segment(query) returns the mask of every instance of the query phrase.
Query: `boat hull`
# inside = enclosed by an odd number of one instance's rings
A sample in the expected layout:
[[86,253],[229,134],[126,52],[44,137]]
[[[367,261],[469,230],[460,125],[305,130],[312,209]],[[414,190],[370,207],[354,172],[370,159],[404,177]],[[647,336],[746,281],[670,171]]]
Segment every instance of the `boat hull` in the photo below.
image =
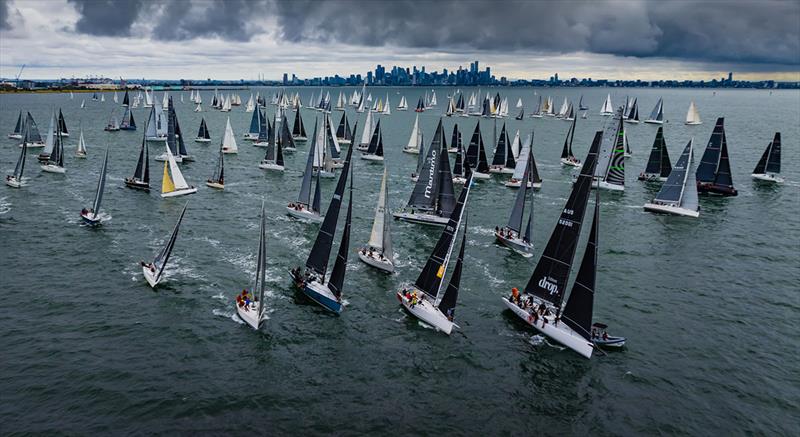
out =
[[754,173],[750,176],[755,180],[763,182],[778,183],[783,183],[784,179],[776,174],[769,173],[761,174]]
[[240,306],[238,304],[236,305],[237,311],[237,315],[247,324],[254,329],[258,331],[260,323],[258,311],[256,306],[252,304],[248,305],[244,305]]
[[665,182],[667,179],[667,177],[662,177],[658,174],[646,173],[640,173],[638,177],[636,178],[640,181],[649,182]]
[[738,195],[738,191],[731,186],[719,185],[713,183],[703,182],[697,182],[697,190],[699,194],[703,194],[723,196],[729,197]]
[[[166,153],[159,155],[153,159],[159,162],[163,162],[167,161],[167,157]],[[180,155],[173,155],[174,159],[176,163],[182,163],[184,158]]]
[[372,154],[365,154],[361,155],[361,160],[365,160],[375,162],[380,162],[384,161],[384,157]]
[[155,288],[160,282],[161,278],[156,278],[156,273],[146,266],[142,266],[143,275],[148,284],[151,288]]
[[425,323],[446,334],[450,335],[455,324],[446,317],[441,311],[425,298],[423,293],[417,290],[417,295],[420,296],[416,304],[412,305],[410,300],[400,291],[396,292],[396,296],[401,305],[411,314]]
[[307,283],[303,289],[303,293],[313,301],[328,310],[336,314],[340,314],[344,308],[340,300],[336,298],[330,290],[327,285],[322,284],[315,280]]
[[315,223],[322,223],[324,216],[316,212],[312,212],[304,207],[298,210],[288,206],[286,208],[288,214],[293,217],[303,221]]
[[396,212],[393,215],[395,219],[412,223],[429,225],[440,226],[445,226],[448,222],[450,218],[438,216],[434,214],[420,213]]
[[195,138],[195,140],[194,141],[198,143],[208,143],[212,140],[211,139],[201,138]]
[[598,187],[605,190],[619,192],[623,192],[625,189],[624,185],[620,185],[612,184],[602,180],[595,184],[591,184],[593,189]]
[[511,174],[515,173],[513,168],[501,167],[497,166],[499,167],[490,167],[489,173],[493,174]]
[[46,172],[54,173],[58,174],[62,174],[66,173],[64,167],[57,166],[55,165],[48,164],[44,165],[41,165],[41,169]]
[[126,178],[124,182],[127,187],[130,188],[149,192],[150,188],[149,183],[145,182],[132,178]]
[[22,139],[22,135],[20,134],[9,134],[8,133],[7,138],[12,139]]
[[[508,181],[504,183],[505,186],[511,188],[520,188],[522,183],[518,180],[515,181],[511,180],[513,181]],[[527,188],[540,189],[541,187],[541,182],[528,182],[527,184]]]
[[650,203],[646,203],[643,207],[645,211],[662,214],[666,214],[680,216],[684,216],[696,218],[699,217],[699,211],[696,211],[676,206]]
[[503,297],[502,299],[505,305],[515,313],[521,319],[541,333],[578,353],[586,358],[590,358],[594,349],[593,344],[573,331],[573,330],[563,323],[555,324],[551,316],[547,317],[547,323],[544,323],[545,318],[541,318],[535,322],[533,316],[525,310]]
[[702,122],[685,122],[685,125],[698,125],[702,124]]
[[[43,142],[36,142],[34,143],[28,143],[27,146],[28,149],[35,148],[41,148],[45,147],[45,143]],[[24,146],[21,144],[20,144],[17,146],[21,148]]]
[[85,224],[89,225],[90,226],[97,226],[101,224],[101,221],[98,215],[97,215],[93,213],[89,212],[85,214],[80,214],[80,216]]
[[578,167],[578,169],[582,165],[580,161],[575,161],[564,158],[560,158],[560,163],[564,166]]
[[206,184],[208,187],[221,190],[224,190],[224,184],[223,184],[216,182],[211,181],[207,181]]
[[22,181],[12,176],[11,177],[7,177],[5,180],[6,185],[13,188],[20,188],[22,185]]
[[197,188],[193,187],[191,187],[186,189],[180,190],[178,190],[166,193],[162,193],[159,195],[163,198],[167,198],[176,197],[184,195],[192,194],[197,192]]
[[472,175],[473,179],[483,180],[487,180],[491,178],[491,174],[487,173],[477,172],[479,171],[473,171]]
[[664,123],[662,120],[645,120],[644,123],[651,124],[658,124],[660,125]]
[[361,261],[370,266],[380,270],[387,273],[394,273],[394,266],[390,259],[385,258],[381,259],[380,256],[381,255],[378,251],[374,251],[371,257],[367,251],[367,253],[361,252],[369,249],[367,248],[363,248],[358,251],[358,256]]
[[405,153],[418,155],[420,152],[419,148],[409,148],[405,147],[401,150]]
[[495,235],[497,242],[511,249],[515,252],[526,258],[529,258],[533,256],[534,246],[530,243],[525,243],[522,239],[518,238],[508,238],[504,236],[497,232],[495,232]]
[[284,166],[272,163],[262,163],[257,166],[261,169],[274,171],[278,171],[283,172],[284,170]]

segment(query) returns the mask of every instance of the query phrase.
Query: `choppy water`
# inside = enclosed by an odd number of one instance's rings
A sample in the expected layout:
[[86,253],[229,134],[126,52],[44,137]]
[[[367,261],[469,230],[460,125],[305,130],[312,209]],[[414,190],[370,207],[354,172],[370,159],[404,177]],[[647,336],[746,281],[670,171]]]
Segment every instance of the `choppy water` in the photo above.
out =
[[[535,335],[504,309],[500,299],[513,286],[524,286],[568,194],[570,173],[557,164],[568,123],[551,119],[506,121],[511,130],[536,131],[534,151],[544,183],[536,197],[535,256],[527,261],[494,244],[491,229],[506,222],[514,194],[497,180],[476,184],[469,201],[470,231],[457,316],[461,329],[449,338],[423,326],[400,310],[393,294],[402,283],[414,280],[439,234],[435,229],[393,222],[398,273],[385,277],[352,257],[344,286],[348,306],[341,317],[333,317],[292,294],[287,269],[304,263],[317,229],[288,219],[282,208],[297,196],[307,145],[288,157],[286,174],[266,173],[256,167],[265,150],[239,140],[239,156],[226,156],[226,192],[208,190],[202,182],[211,175],[227,115],[213,110],[197,114],[174,93],[179,119],[196,162],[181,165],[187,181],[200,187],[196,195],[169,200],[124,188],[121,180],[133,172],[147,109],[134,109],[140,131],[105,133],[102,129],[114,104],[87,101],[87,109],[78,108],[84,95],[0,95],[0,172],[11,173],[18,154],[17,141],[5,139],[21,109],[30,110],[44,133],[51,108],[62,107],[70,130],[64,176],[41,173],[31,152],[27,166],[28,186],[18,191],[0,186],[0,275],[4,297],[0,302],[0,428],[3,432],[128,433],[323,433],[519,435],[534,434],[788,434],[799,428],[800,390],[797,337],[800,272],[800,169],[800,93],[784,91],[612,90],[615,105],[627,94],[638,96],[643,120],[661,94],[665,100],[665,136],[673,161],[693,135],[699,159],[717,116],[724,116],[738,198],[702,199],[699,220],[650,215],[640,208],[658,189],[634,180],[644,166],[657,127],[627,125],[634,156],[627,161],[627,187],[624,195],[603,194],[595,317],[629,338],[626,350],[586,360]],[[390,95],[394,113],[382,121],[390,179],[390,205],[396,209],[406,202],[417,157],[401,153],[416,114],[394,110],[403,93],[412,107],[423,89],[372,89],[373,98]],[[268,207],[268,321],[258,333],[236,320],[232,296],[253,280],[259,207],[262,198]],[[591,108],[589,120],[578,120],[574,149],[581,160],[604,119],[597,114],[607,89],[500,89],[513,106],[521,96],[529,113],[537,93],[576,100],[581,93]],[[353,249],[368,239],[382,166],[356,159]],[[138,261],[151,258],[165,240],[186,199],[190,205],[163,285],[153,292],[141,276]],[[748,175],[776,130],[783,131],[783,186],[765,187],[754,184]],[[103,207],[108,217],[99,230],[80,226],[78,211],[91,203],[105,145],[110,147],[109,181]],[[419,117],[429,141],[451,89],[439,88],[439,108]],[[241,106],[229,114],[238,140],[246,130],[251,116]],[[696,101],[705,124],[688,128],[682,122],[690,100]],[[74,159],[79,120],[84,127],[90,159]],[[205,146],[192,142],[201,117],[205,117],[214,140]],[[456,121],[468,139],[477,118],[444,119],[448,135]],[[160,163],[150,162],[155,187],[160,185]],[[492,121],[483,121],[484,140],[491,146]],[[317,113],[303,110],[309,130]],[[326,203],[335,182],[323,181]],[[319,89],[299,89],[304,101]]]

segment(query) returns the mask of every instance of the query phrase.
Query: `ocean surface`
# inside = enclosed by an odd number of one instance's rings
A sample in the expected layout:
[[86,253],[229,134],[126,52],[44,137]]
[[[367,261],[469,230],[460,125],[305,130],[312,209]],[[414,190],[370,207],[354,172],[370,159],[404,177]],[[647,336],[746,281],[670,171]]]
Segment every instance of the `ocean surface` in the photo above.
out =
[[[0,389],[0,434],[54,434],[215,434],[550,435],[790,435],[800,430],[800,368],[797,329],[800,324],[800,93],[793,91],[677,89],[488,89],[509,98],[511,117],[497,122],[524,137],[534,130],[534,155],[544,183],[535,196],[534,257],[526,260],[493,242],[493,226],[506,224],[515,193],[497,178],[474,185],[468,204],[469,232],[454,335],[444,336],[401,311],[393,294],[405,283],[414,281],[439,235],[440,229],[392,222],[397,273],[386,276],[358,261],[355,252],[369,237],[383,166],[354,158],[355,188],[350,260],[345,281],[346,310],[337,318],[299,296],[292,289],[287,270],[304,263],[318,228],[289,219],[283,208],[297,197],[309,143],[287,156],[284,175],[256,168],[265,151],[242,140],[252,116],[241,106],[226,114],[209,108],[212,92],[203,91],[204,112],[195,113],[186,93],[171,92],[189,152],[198,160],[180,166],[188,182],[199,187],[197,195],[160,199],[161,163],[151,161],[152,193],[127,190],[122,181],[133,173],[149,108],[134,109],[139,131],[104,133],[110,111],[123,112],[107,92],[105,102],[92,102],[89,94],[0,94],[0,172],[10,175],[19,154],[18,141],[7,139],[21,110],[30,111],[44,134],[52,110],[62,109],[72,136],[66,140],[66,175],[40,172],[33,149],[28,156],[24,189],[0,188]],[[505,309],[501,299],[515,286],[524,288],[569,193],[571,170],[559,166],[559,156],[569,122],[527,118],[539,96],[553,96],[558,108],[565,97],[589,104],[589,119],[578,119],[573,150],[582,161],[595,131],[607,120],[598,113],[608,92],[616,106],[627,96],[638,97],[642,120],[663,95],[666,141],[673,164],[689,139],[695,137],[695,161],[699,161],[717,117],[724,117],[737,198],[702,198],[700,219],[659,216],[643,212],[642,205],[654,197],[659,186],[635,180],[644,168],[657,125],[626,125],[633,156],[626,160],[626,191],[622,194],[602,193],[595,319],[628,339],[626,349],[586,359],[540,336]],[[400,152],[409,137],[421,88],[368,88],[374,99],[390,97],[393,115],[382,117],[392,210],[403,207],[411,192],[416,156]],[[267,210],[267,270],[269,319],[257,333],[236,318],[233,297],[253,282],[261,200]],[[186,200],[188,209],[163,283],[154,291],[144,281],[138,261],[151,260],[167,238]],[[757,185],[749,175],[776,131],[782,131],[784,185]],[[110,152],[103,225],[95,230],[81,225],[78,211],[91,205],[106,146]],[[207,189],[227,117],[231,120],[241,152],[226,156],[226,191]],[[453,88],[436,88],[438,106],[419,115],[427,147]],[[457,121],[467,142],[479,118],[443,118],[448,140]],[[690,100],[696,101],[703,125],[683,125]],[[212,143],[193,143],[202,116],[209,125]],[[74,158],[80,125],[86,137],[89,159]],[[491,161],[493,120],[479,119]],[[327,207],[336,180],[323,181],[323,208]],[[318,112],[301,110],[310,136]],[[272,95],[276,89],[237,90],[245,102],[251,92]],[[317,88],[288,88],[307,101]],[[515,121],[517,98],[523,98],[526,119]],[[412,111],[394,109],[404,94]],[[351,122],[365,117],[347,108]],[[162,151],[151,143],[151,159]],[[334,104],[341,89],[330,89]]]

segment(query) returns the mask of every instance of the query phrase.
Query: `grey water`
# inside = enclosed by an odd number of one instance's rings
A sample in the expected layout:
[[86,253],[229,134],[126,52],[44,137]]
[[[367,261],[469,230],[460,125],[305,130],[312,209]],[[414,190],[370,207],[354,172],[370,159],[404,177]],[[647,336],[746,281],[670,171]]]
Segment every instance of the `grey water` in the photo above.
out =
[[[241,139],[252,117],[240,106],[225,114],[209,108],[212,92],[203,91],[204,112],[195,113],[186,92],[171,92],[187,146],[197,161],[180,165],[186,179],[199,193],[172,199],[159,198],[162,164],[152,160],[150,194],[124,188],[123,179],[133,173],[149,108],[133,109],[139,131],[103,132],[111,111],[122,112],[106,92],[104,104],[86,94],[0,94],[0,173],[12,174],[20,141],[7,139],[20,110],[30,111],[44,133],[52,110],[62,108],[71,134],[66,143],[66,175],[40,172],[32,149],[27,156],[27,187],[0,187],[0,397],[1,433],[128,434],[341,434],[410,435],[652,434],[789,435],[800,429],[800,366],[798,360],[800,257],[800,95],[797,91],[676,89],[565,89],[501,88],[487,90],[509,98],[510,117],[496,122],[524,137],[535,131],[534,153],[544,184],[535,195],[534,257],[526,260],[493,243],[493,227],[506,224],[515,194],[497,177],[474,185],[468,207],[470,228],[456,316],[460,329],[448,338],[402,312],[393,294],[405,284],[414,281],[439,235],[439,229],[392,222],[397,273],[386,276],[358,261],[354,251],[368,240],[383,167],[354,157],[355,183],[351,254],[345,281],[346,310],[337,318],[295,294],[287,270],[304,263],[318,228],[286,217],[284,206],[296,198],[310,142],[287,156],[285,174],[257,169],[265,151]],[[572,170],[559,166],[560,151],[570,123],[550,118],[527,118],[539,96],[553,96],[558,109],[564,97],[589,104],[588,119],[578,119],[573,150],[583,160],[593,135],[607,119],[598,114],[607,92],[616,106],[627,96],[638,97],[642,120],[663,95],[666,140],[673,163],[690,137],[695,139],[695,161],[699,160],[717,117],[724,117],[737,198],[701,198],[699,219],[658,216],[641,210],[659,188],[635,179],[644,168],[657,126],[625,125],[634,155],[626,161],[625,194],[602,193],[595,319],[628,339],[626,349],[585,359],[540,336],[505,310],[500,299],[514,287],[524,287],[569,193]],[[421,88],[368,88],[374,99],[390,97],[393,115],[381,117],[390,187],[389,208],[402,208],[411,192],[416,156],[400,152],[408,141]],[[235,317],[234,296],[253,281],[261,200],[267,202],[268,318],[261,331],[255,332]],[[152,258],[164,243],[186,201],[189,206],[163,283],[154,291],[147,286],[138,263]],[[776,131],[783,133],[783,185],[768,186],[751,181],[750,173]],[[223,193],[206,187],[229,116],[239,145],[239,155],[226,155],[226,187]],[[81,226],[79,211],[91,204],[106,146],[111,152],[101,228]],[[419,115],[427,145],[454,88],[437,88],[438,106]],[[457,122],[467,143],[479,118],[443,117],[447,138]],[[696,103],[704,124],[686,127],[683,123],[691,99]],[[480,119],[488,156],[492,155],[494,120]],[[202,116],[209,125],[212,143],[193,143]],[[89,159],[74,158],[80,125],[85,133]],[[319,112],[301,110],[310,135]],[[251,92],[271,96],[275,88],[237,91],[245,102]],[[336,180],[322,181],[325,209]],[[287,89],[307,102],[314,88]],[[526,118],[515,121],[517,98],[523,99]],[[363,127],[365,116],[348,107],[348,117]],[[405,113],[394,108],[404,94],[412,110]],[[162,151],[151,142],[151,159]],[[341,89],[331,88],[334,104]]]

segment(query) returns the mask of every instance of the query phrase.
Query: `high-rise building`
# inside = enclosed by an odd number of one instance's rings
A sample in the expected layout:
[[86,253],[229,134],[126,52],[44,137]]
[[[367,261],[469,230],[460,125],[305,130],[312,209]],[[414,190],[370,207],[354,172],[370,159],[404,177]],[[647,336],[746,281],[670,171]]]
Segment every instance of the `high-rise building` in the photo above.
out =
[[284,86],[288,85],[288,74],[286,73],[284,73],[282,82]]

